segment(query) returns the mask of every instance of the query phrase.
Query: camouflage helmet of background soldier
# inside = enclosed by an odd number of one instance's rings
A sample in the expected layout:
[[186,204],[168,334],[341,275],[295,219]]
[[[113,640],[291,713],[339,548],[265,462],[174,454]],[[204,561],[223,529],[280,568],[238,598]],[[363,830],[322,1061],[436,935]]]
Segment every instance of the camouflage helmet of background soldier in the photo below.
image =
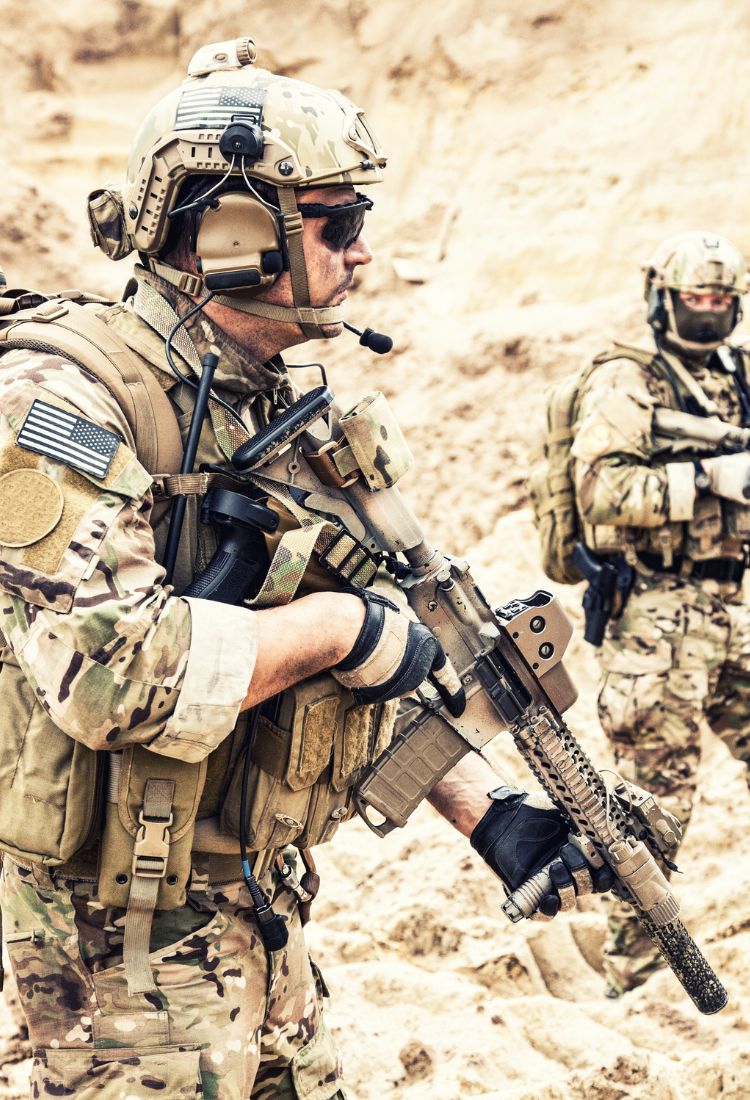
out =
[[[330,185],[356,185],[380,182],[386,161],[360,109],[341,94],[255,67],[256,49],[251,39],[246,38],[202,46],[190,61],[187,79],[152,108],[135,137],[123,190],[102,189],[92,192],[87,203],[93,242],[112,259],[119,259],[137,249],[148,268],[194,297],[213,291],[218,302],[251,314],[300,325],[308,338],[324,336],[321,327],[343,321],[343,306],[316,308],[310,303],[302,241],[302,219],[295,190]],[[199,275],[178,271],[160,255],[169,235],[170,215],[197,208],[195,243]],[[290,271],[294,306],[283,306],[257,301],[257,294],[274,283],[285,269]],[[361,217],[361,203],[353,217]]]
[[[725,238],[705,231],[690,231],[669,238],[660,245],[644,268],[645,274],[645,297],[648,303],[648,321],[658,338],[688,356],[707,356],[727,339],[742,317],[741,297],[747,290],[747,274],[745,261],[740,251]],[[720,311],[690,308],[680,297],[680,293],[697,295],[730,294],[733,300],[730,308]]]

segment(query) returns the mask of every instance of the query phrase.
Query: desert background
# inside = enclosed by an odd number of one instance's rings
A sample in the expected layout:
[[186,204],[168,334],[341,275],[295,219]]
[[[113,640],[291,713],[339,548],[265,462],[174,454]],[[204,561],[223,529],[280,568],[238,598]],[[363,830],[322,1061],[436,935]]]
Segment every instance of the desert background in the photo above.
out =
[[[617,338],[646,341],[640,264],[664,236],[687,228],[721,232],[750,254],[749,181],[750,6],[735,0],[369,0],[257,1],[87,0],[1,0],[0,262],[11,284],[49,289],[80,286],[119,298],[131,261],[112,264],[92,249],[83,204],[88,190],[120,180],[132,137],[147,108],[181,79],[192,52],[204,42],[251,35],[265,67],[341,90],[363,106],[391,160],[366,231],[376,257],[349,298],[349,320],[391,333],[395,351],[379,360],[346,335],[331,345],[310,345],[290,361],[324,358],[330,382],[345,402],[378,387],[392,400],[418,460],[402,486],[438,546],[469,558],[486,591],[500,602],[544,585],[557,590],[578,627],[567,664],[581,691],[570,722],[602,768],[611,761],[595,717],[595,656],[581,639],[580,591],[544,581],[524,482],[542,419],[544,389]],[[475,1096],[495,1100],[739,1100],[750,1095],[750,1004],[746,973],[750,957],[750,802],[742,769],[707,731],[699,798],[680,858],[683,917],[730,991],[730,1005],[716,1017],[702,1018],[668,971],[617,1002],[605,1000],[600,958],[605,922],[597,900],[550,924],[510,925],[500,911],[501,891],[469,845],[424,805],[406,828],[381,842],[355,821],[318,855],[323,885],[308,939],[334,994],[328,1015],[344,1056],[350,1100],[460,1100]],[[29,1050],[5,1009],[0,1042],[0,1097],[25,1097]],[[528,785],[524,765],[501,735],[488,751],[505,781]]]

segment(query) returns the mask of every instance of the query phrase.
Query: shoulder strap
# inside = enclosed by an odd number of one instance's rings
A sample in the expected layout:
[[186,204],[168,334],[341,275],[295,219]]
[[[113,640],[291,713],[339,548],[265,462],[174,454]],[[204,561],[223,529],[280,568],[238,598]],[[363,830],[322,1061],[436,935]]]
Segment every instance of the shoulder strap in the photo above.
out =
[[168,397],[151,372],[127,346],[94,312],[73,301],[58,298],[45,301],[35,307],[10,314],[0,320],[0,350],[22,348],[62,354],[99,379],[110,391],[120,405],[133,434],[139,461],[151,473],[171,473],[179,469],[183,450],[177,418]]
[[713,416],[720,415],[720,411],[717,405],[703,390],[677,356],[669,353],[663,348],[660,353],[660,359],[666,364],[686,393],[692,397],[705,416]]

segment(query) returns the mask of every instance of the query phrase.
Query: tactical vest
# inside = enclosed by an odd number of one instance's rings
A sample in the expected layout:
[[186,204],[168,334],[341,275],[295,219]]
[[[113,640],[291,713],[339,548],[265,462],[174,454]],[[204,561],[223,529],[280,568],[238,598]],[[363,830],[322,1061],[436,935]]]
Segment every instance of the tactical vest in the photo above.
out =
[[533,456],[529,485],[532,508],[541,543],[543,568],[551,578],[561,583],[577,583],[581,578],[571,561],[572,550],[579,538],[598,553],[622,552],[639,569],[646,571],[638,562],[636,550],[646,550],[659,554],[667,565],[690,544],[691,560],[719,555],[716,546],[723,534],[730,543],[727,552],[731,552],[750,536],[750,509],[712,498],[696,502],[696,538],[688,539],[690,523],[666,521],[658,527],[644,528],[586,523],[578,515],[571,453],[579,412],[581,396],[594,372],[604,364],[621,359],[629,359],[639,364],[659,388],[661,401],[666,407],[679,407],[679,394],[691,401],[697,411],[710,412],[710,402],[688,370],[678,362],[672,374],[653,352],[616,343],[576,374],[567,377],[547,391],[546,422],[540,446]]
[[[9,675],[0,681],[0,714],[11,727],[27,729],[24,752],[43,761],[55,756],[54,768],[43,780],[51,789],[36,792],[46,828],[31,830],[37,845],[28,846],[28,816],[34,812],[21,785],[2,779],[9,769],[0,768],[0,848],[17,857],[79,875],[99,877],[99,900],[108,905],[143,911],[184,905],[194,849],[237,856],[236,877],[241,877],[238,849],[241,759],[245,741],[245,716],[223,743],[198,765],[162,756],[134,744],[120,753],[95,753],[57,729],[37,702],[18,668],[9,666]],[[325,672],[297,685],[263,710],[253,748],[249,788],[248,845],[269,863],[269,855],[291,842],[302,849],[330,839],[340,822],[352,815],[352,788],[362,771],[391,741],[397,701],[376,707],[356,705],[350,693]],[[0,318],[0,351],[17,347],[63,355],[108,386],[125,416],[135,439],[138,459],[163,488],[179,468],[182,446],[175,410],[156,377],[157,372],[96,314],[87,295],[15,300]],[[167,509],[157,503],[154,524],[157,545],[162,544]],[[287,527],[296,527],[294,512],[287,516]],[[149,974],[135,980],[148,989]],[[276,507],[285,511],[283,491]]]

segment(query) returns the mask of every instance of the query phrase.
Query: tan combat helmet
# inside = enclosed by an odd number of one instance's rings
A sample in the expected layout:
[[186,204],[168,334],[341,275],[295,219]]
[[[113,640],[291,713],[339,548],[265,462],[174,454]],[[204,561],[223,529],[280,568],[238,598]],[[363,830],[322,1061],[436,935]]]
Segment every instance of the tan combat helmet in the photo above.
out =
[[[648,320],[658,335],[688,355],[705,355],[716,349],[726,340],[741,318],[741,298],[748,290],[748,279],[745,261],[740,251],[725,238],[705,231],[689,231],[674,236],[661,243],[645,266],[645,297],[649,305]],[[708,310],[696,311],[687,309],[679,298],[679,292],[703,295],[712,293],[731,294],[734,298],[733,307],[720,313]]]
[[[255,68],[256,48],[249,37],[203,46],[190,61],[187,79],[152,108],[136,136],[122,190],[96,190],[89,197],[89,217],[94,243],[115,260],[137,248],[150,268],[192,296],[212,291],[222,303],[249,313],[301,325],[307,337],[323,336],[319,326],[342,322],[342,306],[315,308],[310,303],[302,242],[302,219],[294,190],[319,186],[380,183],[386,160],[370,130],[362,111],[340,93]],[[169,234],[170,216],[192,207],[201,210],[194,249],[200,260],[200,276],[178,271],[159,256]],[[258,292],[272,284],[286,268],[290,271],[295,306],[285,307],[256,301]],[[190,194],[190,180],[205,183],[198,196]],[[239,188],[226,192],[227,181]],[[187,190],[189,201],[180,200]]]

